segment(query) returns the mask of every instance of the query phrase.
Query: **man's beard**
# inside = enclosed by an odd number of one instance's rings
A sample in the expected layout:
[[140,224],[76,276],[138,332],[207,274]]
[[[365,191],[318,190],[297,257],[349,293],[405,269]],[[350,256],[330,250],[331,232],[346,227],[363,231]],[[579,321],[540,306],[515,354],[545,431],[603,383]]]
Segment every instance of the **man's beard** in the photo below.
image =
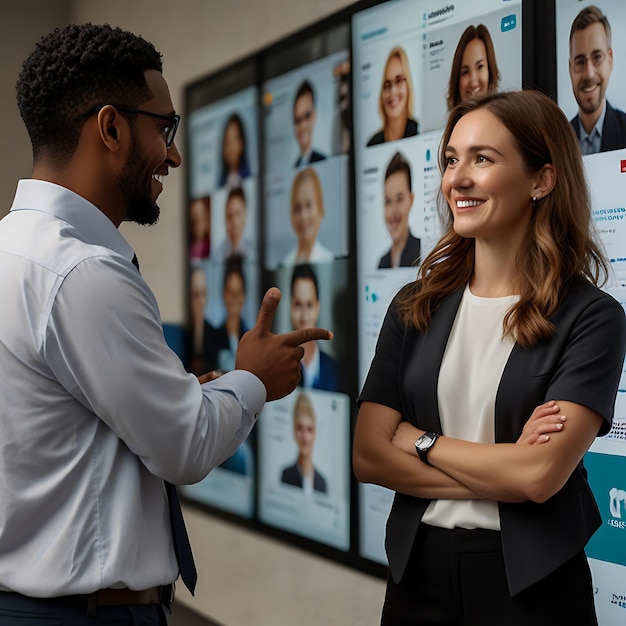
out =
[[141,181],[145,180],[152,181],[152,172],[142,171],[142,157],[137,138],[133,128],[131,132],[131,143],[128,157],[122,172],[118,178],[118,185],[127,198],[128,203],[125,220],[137,223],[141,225],[153,225],[158,221],[160,213],[160,207],[151,199],[150,184],[147,189],[141,190]]

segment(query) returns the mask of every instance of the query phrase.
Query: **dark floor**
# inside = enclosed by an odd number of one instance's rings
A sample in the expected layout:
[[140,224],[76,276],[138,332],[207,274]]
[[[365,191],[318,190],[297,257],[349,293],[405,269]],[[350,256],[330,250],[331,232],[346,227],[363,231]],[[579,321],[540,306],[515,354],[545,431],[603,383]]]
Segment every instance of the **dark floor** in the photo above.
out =
[[172,610],[171,615],[168,616],[168,626],[224,626],[224,625],[201,616],[187,608],[180,603],[175,602],[172,606]]

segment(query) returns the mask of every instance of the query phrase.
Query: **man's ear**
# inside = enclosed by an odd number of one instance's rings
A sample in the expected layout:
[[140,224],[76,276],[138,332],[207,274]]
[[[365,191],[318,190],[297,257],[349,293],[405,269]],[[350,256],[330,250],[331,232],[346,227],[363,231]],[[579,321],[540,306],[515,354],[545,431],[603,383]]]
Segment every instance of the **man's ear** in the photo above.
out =
[[99,112],[97,116],[97,125],[101,141],[110,151],[115,152],[120,150],[120,143],[125,131],[124,129],[128,127],[126,119],[111,105],[105,105]]

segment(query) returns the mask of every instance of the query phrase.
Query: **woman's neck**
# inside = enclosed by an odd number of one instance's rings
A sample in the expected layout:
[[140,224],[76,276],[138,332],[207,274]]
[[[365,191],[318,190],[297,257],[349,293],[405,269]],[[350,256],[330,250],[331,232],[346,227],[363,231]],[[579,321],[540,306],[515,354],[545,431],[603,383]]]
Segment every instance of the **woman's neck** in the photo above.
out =
[[391,261],[392,267],[398,267],[400,264],[401,256],[406,246],[409,237],[409,233],[408,228],[404,235],[400,238],[392,242],[391,253]]
[[314,476],[314,468],[311,455],[304,455],[300,454],[298,460],[297,465],[302,475],[312,480]]
[[519,291],[519,271],[517,261],[517,249],[511,247],[493,246],[477,240],[475,248],[475,258],[474,271],[470,280],[470,287],[473,294],[480,297],[501,297],[511,295],[517,295]]
[[400,139],[404,137],[408,116],[404,115],[388,121],[386,126],[384,130],[384,137],[386,141],[391,141]]
[[298,247],[296,257],[296,262],[306,262],[310,260],[315,243],[315,241],[306,242],[298,241]]

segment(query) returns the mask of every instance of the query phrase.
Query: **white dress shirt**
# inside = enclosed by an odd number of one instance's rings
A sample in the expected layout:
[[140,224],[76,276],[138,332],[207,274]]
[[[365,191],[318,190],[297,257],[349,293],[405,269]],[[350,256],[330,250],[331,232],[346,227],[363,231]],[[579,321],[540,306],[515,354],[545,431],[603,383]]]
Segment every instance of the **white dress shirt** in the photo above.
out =
[[143,589],[172,582],[178,575],[163,479],[176,484],[195,483],[233,452],[250,431],[266,399],[266,390],[258,378],[246,371],[234,371],[202,387],[165,342],[157,303],[152,293],[131,262],[134,253],[112,222],[90,202],[62,187],[38,180],[20,180],[11,212],[0,222],[0,461],[0,589],[38,597],[89,593],[108,586]]

